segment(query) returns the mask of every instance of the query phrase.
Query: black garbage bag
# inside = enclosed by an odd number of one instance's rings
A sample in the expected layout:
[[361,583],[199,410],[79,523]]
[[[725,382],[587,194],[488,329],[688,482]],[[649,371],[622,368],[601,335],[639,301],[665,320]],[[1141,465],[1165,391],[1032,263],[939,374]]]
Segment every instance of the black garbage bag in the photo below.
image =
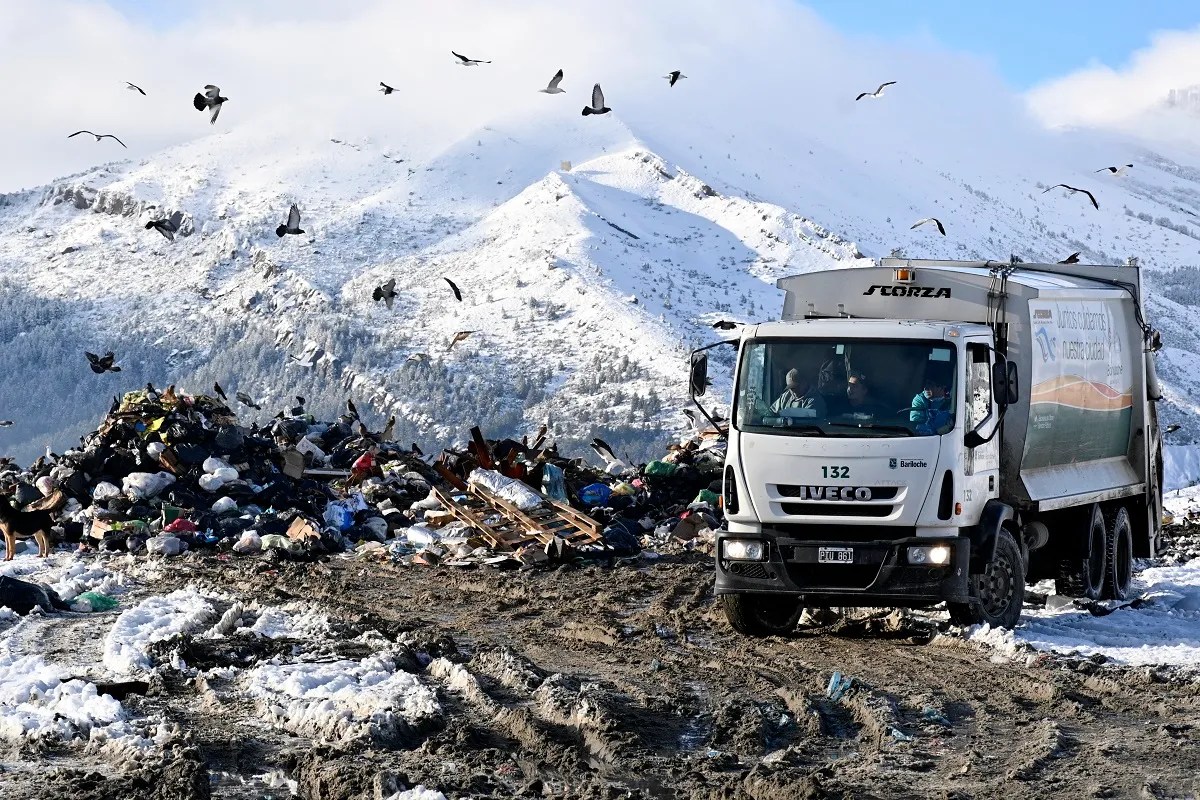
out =
[[36,607],[47,613],[51,613],[57,610],[69,610],[69,604],[65,603],[52,589],[41,585],[19,580],[8,576],[0,576],[0,607],[6,607],[21,615],[29,614]]
[[204,446],[192,443],[179,443],[174,446],[175,454],[181,463],[188,466],[193,466],[200,465],[211,455],[211,451]]
[[219,453],[226,454],[231,454],[237,452],[243,447],[245,439],[244,435],[238,427],[230,425],[224,425],[219,428],[213,442],[214,449]]
[[613,554],[619,557],[624,557],[636,555],[641,552],[640,540],[638,535],[641,531],[640,525],[636,521],[618,518],[604,529],[602,535],[605,543],[613,550]]

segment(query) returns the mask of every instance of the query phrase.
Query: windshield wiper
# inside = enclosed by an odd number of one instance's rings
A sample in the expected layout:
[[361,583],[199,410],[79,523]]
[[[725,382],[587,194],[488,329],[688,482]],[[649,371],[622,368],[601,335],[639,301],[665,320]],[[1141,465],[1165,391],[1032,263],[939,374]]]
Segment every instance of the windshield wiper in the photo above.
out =
[[823,436],[826,435],[826,431],[822,429],[819,425],[813,424],[809,424],[805,425],[787,425],[779,426],[781,429],[791,431],[802,432],[806,431],[815,432]]
[[870,429],[891,432],[899,432],[911,437],[915,433],[909,428],[902,425],[885,425],[869,423],[842,423],[832,422],[826,424],[830,427],[850,428],[861,429]]

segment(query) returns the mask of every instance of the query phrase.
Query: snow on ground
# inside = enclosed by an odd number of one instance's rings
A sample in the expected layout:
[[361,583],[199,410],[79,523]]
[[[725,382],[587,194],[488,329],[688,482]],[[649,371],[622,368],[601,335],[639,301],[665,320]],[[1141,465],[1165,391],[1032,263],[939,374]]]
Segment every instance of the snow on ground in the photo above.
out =
[[72,679],[59,667],[48,664],[38,655],[15,656],[4,654],[0,656],[0,738],[14,740],[23,737],[36,740],[51,739],[60,741],[89,736],[92,728],[105,726],[127,718],[124,710],[118,701],[107,695],[98,694],[95,684],[84,680]]
[[1200,515],[1200,486],[1191,486],[1164,493],[1164,507],[1176,520],[1182,520],[1191,516]]
[[69,553],[56,553],[45,559],[38,558],[35,552],[20,554],[13,561],[0,563],[0,574],[24,581],[43,584],[54,590],[64,602],[70,603],[83,593],[94,591],[110,595],[124,594],[127,578],[123,573],[109,571],[109,559],[95,559],[84,561]]
[[109,669],[120,674],[129,674],[151,669],[153,665],[148,649],[151,644],[178,634],[195,632],[214,621],[216,613],[211,603],[194,589],[186,588],[166,595],[147,598],[136,606],[123,612],[111,628],[105,641],[103,663]]
[[328,663],[267,664],[251,669],[246,676],[245,692],[260,701],[265,719],[297,734],[309,735],[329,741],[345,742],[362,738],[389,739],[402,734],[406,728],[419,726],[437,718],[442,712],[434,691],[420,682],[416,676],[402,670],[396,659],[386,654],[376,654],[360,661],[344,660]]
[[[318,641],[330,636],[330,622],[328,616],[298,603],[292,603],[284,606],[263,608],[258,612],[257,620],[237,632],[247,631],[259,638],[274,639],[301,639]],[[249,610],[253,612],[256,608],[252,605]]]

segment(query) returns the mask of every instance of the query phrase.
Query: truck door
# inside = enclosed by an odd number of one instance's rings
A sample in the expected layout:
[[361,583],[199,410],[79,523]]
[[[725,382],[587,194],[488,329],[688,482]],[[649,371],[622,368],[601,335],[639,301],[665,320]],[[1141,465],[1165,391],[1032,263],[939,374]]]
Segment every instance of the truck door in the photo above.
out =
[[[965,389],[963,431],[978,430],[986,439],[999,421],[999,411],[992,388],[992,366],[994,351],[987,340],[979,339],[967,342],[963,385]],[[973,448],[964,448],[963,478],[963,517],[976,520],[987,500],[998,495],[999,471],[999,446],[1001,437],[998,431],[988,441]]]

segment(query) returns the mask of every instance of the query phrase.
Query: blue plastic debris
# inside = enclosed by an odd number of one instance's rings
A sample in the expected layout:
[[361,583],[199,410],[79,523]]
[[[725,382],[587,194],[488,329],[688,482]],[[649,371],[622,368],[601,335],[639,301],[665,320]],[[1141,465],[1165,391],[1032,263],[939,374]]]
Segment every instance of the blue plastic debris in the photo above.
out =
[[928,705],[923,708],[921,713],[923,719],[943,725],[947,727],[952,727],[951,721],[935,708]]
[[835,671],[831,677],[826,692],[827,696],[830,700],[837,701],[854,685],[855,679],[849,676],[844,676],[840,671]]
[[893,727],[889,727],[889,734],[896,742],[909,742],[913,741],[913,736],[904,733],[897,728]]

